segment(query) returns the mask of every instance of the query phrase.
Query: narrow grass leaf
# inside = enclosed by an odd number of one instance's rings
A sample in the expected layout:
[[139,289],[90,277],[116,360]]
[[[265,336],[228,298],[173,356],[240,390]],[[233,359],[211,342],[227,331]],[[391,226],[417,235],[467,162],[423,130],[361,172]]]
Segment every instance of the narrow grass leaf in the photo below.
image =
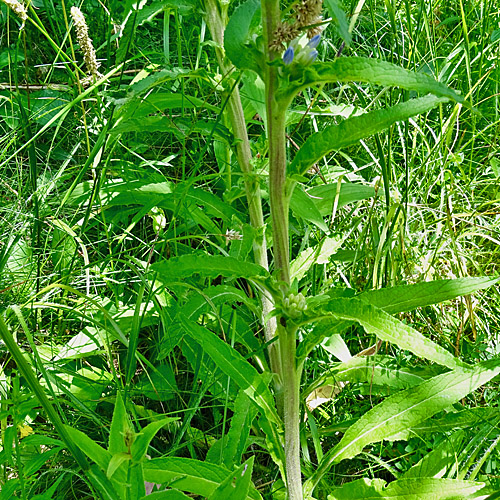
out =
[[347,430],[340,442],[326,454],[323,460],[306,484],[307,491],[311,493],[323,475],[327,472],[331,465],[345,459],[353,458],[361,452],[366,445],[384,440],[387,436],[406,430],[450,406],[496,376],[500,373],[500,359],[492,359],[478,364],[470,369],[460,368],[434,377],[417,386],[408,389],[390,397],[365,414]]
[[288,175],[292,176],[297,175],[302,176],[308,171],[310,167],[330,152],[356,143],[361,139],[382,131],[398,121],[403,121],[411,117],[428,111],[439,104],[446,102],[448,98],[442,98],[429,95],[424,97],[410,100],[396,105],[387,109],[379,109],[362,115],[349,118],[338,124],[331,125],[309,137],[295,156],[288,169]]

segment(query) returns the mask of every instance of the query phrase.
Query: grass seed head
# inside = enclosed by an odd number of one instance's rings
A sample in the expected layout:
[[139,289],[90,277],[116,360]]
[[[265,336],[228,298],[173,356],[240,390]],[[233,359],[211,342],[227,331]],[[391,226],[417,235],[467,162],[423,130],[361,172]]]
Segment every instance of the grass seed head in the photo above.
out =
[[76,29],[77,39],[84,57],[85,64],[88,73],[95,77],[99,76],[98,69],[99,65],[97,61],[95,50],[91,39],[88,33],[88,28],[83,14],[79,8],[73,6],[70,12]]
[[27,12],[25,6],[17,0],[3,0],[4,3],[22,20],[22,24],[20,29],[22,29],[24,26],[27,19]]

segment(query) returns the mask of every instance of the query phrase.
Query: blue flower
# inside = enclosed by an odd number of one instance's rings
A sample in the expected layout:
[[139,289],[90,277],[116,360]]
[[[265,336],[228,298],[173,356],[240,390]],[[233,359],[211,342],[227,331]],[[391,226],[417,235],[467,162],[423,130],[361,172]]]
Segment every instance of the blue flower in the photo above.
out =
[[283,61],[285,65],[287,65],[291,64],[294,58],[294,51],[293,47],[289,46],[283,55]]
[[309,48],[314,49],[319,45],[321,39],[321,35],[317,34],[319,35],[316,35],[312,38],[309,41],[307,45]]

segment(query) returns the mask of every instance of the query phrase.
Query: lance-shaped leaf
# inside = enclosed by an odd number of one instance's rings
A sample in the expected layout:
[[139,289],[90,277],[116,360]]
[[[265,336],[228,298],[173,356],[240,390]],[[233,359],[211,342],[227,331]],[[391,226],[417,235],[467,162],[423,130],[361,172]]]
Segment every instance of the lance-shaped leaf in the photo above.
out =
[[372,135],[386,129],[391,125],[397,122],[427,111],[439,104],[448,101],[446,97],[439,98],[431,95],[411,100],[396,105],[390,108],[376,110],[362,115],[349,118],[336,125],[330,125],[323,130],[310,136],[298,151],[288,169],[288,176],[298,175],[303,176],[311,166],[317,162],[324,156],[332,151],[354,144],[361,139]]
[[276,412],[273,398],[262,376],[257,371],[238,351],[234,349],[218,337],[213,333],[182,315],[180,315],[180,320],[185,330],[203,349],[212,359],[224,373],[230,377],[242,389],[267,417],[268,419],[276,425],[281,425],[281,421]]
[[[409,285],[404,285],[365,292],[357,296],[356,298],[392,314],[413,310],[417,307],[421,307],[441,302],[472,293],[478,290],[486,288],[496,283],[498,278],[481,277],[479,278],[460,278],[452,280],[440,280]],[[324,320],[314,326],[303,341],[299,344],[297,354],[299,363],[303,362],[311,350],[326,338],[344,331],[352,322],[339,320],[335,317]],[[337,300],[333,296],[330,300]]]
[[354,298],[350,299],[338,298],[323,306],[323,310],[327,311],[339,320],[353,321],[359,323],[367,333],[376,335],[381,340],[390,342],[421,357],[448,367],[453,368],[467,365],[456,358],[449,352],[411,327],[403,323],[380,309]]
[[202,347],[203,351],[210,357],[225,374],[231,378],[259,409],[269,425],[266,429],[266,437],[277,452],[274,458],[279,465],[285,463],[281,436],[282,422],[276,411],[273,397],[264,378],[240,353],[207,329],[188,319],[185,315],[179,314],[180,321],[187,334]]
[[499,278],[483,277],[477,278],[462,278],[446,280],[439,280],[427,282],[423,282],[411,285],[404,285],[364,292],[357,297],[364,302],[371,304],[391,314],[408,311],[421,307],[442,302],[446,300],[450,300],[463,295],[467,295],[479,290],[487,288],[498,282]]
[[464,499],[475,493],[484,487],[484,483],[472,481],[465,481],[452,479],[424,478],[401,479],[390,483],[386,485],[386,480],[378,479],[361,479],[346,484],[330,493],[329,500],[364,500],[368,499],[387,500],[448,500],[453,498],[455,500]]
[[430,93],[440,97],[446,97],[459,102],[464,102],[464,98],[448,87],[426,74],[413,72],[391,63],[382,60],[359,57],[340,57],[331,62],[314,63],[308,66],[296,66],[292,74],[290,83],[283,88],[278,95],[278,99],[282,99],[286,102],[290,101],[294,95],[304,88],[317,84],[332,82],[346,82],[357,81],[386,86],[395,86],[425,94]]
[[364,447],[370,444],[384,440],[388,436],[406,430],[450,406],[496,376],[500,373],[500,359],[493,359],[478,364],[470,369],[461,368],[436,376],[416,386],[388,398],[382,403],[369,411],[347,430],[340,442],[326,454],[316,470],[306,484],[305,489],[307,493],[311,493],[321,478],[333,464],[345,459],[353,458],[362,451]]

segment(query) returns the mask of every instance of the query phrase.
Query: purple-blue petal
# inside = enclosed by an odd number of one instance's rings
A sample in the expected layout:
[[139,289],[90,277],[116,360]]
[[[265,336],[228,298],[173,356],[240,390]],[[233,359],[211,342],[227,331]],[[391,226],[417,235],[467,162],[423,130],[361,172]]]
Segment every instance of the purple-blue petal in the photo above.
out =
[[294,51],[293,47],[288,47],[284,54],[283,55],[283,62],[287,65],[291,64],[294,58]]
[[309,57],[309,61],[312,62],[316,59],[318,55],[318,51],[314,49],[310,52]]
[[313,49],[317,47],[319,44],[321,39],[321,35],[319,33],[309,40],[309,41],[307,45],[308,47]]

